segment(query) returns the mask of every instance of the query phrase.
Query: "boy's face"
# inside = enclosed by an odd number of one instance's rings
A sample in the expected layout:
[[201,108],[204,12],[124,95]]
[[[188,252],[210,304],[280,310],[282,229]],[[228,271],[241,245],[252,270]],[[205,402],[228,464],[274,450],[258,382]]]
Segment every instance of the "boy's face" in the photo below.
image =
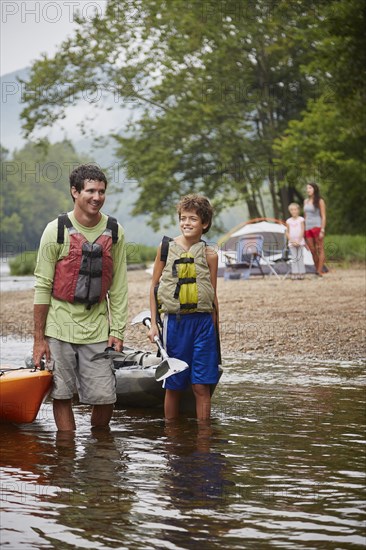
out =
[[200,239],[204,230],[207,228],[207,224],[203,224],[201,219],[199,215],[194,211],[190,211],[182,210],[179,217],[179,222],[182,235],[188,238],[196,238]]

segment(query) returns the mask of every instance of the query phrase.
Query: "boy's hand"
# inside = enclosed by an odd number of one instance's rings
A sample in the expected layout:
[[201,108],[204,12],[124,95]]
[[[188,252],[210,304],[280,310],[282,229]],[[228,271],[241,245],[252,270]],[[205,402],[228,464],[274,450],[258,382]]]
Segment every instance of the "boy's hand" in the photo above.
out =
[[151,327],[148,332],[148,337],[153,344],[154,342],[155,335],[159,337],[159,331],[157,325],[151,325]]

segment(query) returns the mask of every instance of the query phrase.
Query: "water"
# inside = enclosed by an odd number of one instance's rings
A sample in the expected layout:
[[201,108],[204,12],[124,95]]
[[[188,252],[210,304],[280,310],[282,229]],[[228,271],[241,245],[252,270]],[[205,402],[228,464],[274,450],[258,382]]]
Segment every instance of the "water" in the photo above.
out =
[[[2,506],[2,547],[15,550],[88,548],[101,550],[113,548],[124,549],[297,549],[353,549],[365,547],[365,375],[361,365],[347,363],[294,363],[261,361],[244,358],[226,358],[225,372],[215,394],[211,426],[199,427],[194,419],[186,416],[172,425],[165,425],[161,410],[115,410],[110,433],[90,431],[88,406],[75,406],[77,433],[73,436],[58,435],[55,431],[50,403],[44,403],[34,424],[18,426],[1,426]],[[20,364],[31,342],[8,339],[2,345],[2,363]]]
[[14,276],[10,274],[10,268],[8,263],[6,259],[0,257],[0,288],[1,292],[24,290],[34,289],[34,276]]

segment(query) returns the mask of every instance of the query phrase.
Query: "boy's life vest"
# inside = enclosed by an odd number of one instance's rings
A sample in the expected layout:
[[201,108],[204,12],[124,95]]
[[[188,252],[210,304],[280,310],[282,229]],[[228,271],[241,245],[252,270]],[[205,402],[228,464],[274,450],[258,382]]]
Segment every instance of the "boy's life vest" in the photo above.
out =
[[113,259],[111,253],[112,245],[118,241],[118,224],[115,218],[109,216],[105,231],[92,243],[88,242],[86,238],[74,228],[68,216],[65,212],[58,217],[58,225],[57,244],[64,244],[64,227],[68,230],[70,242],[69,254],[56,262],[52,294],[54,298],[72,303],[77,302],[85,303],[88,310],[94,304],[104,300],[112,283],[113,273]]
[[175,313],[212,312],[214,307],[214,289],[211,284],[210,273],[207,262],[206,255],[206,242],[200,241],[192,246],[188,252],[173,240],[168,237],[164,237],[162,242],[161,251],[161,259],[165,264],[159,284],[156,290],[156,294],[158,306],[158,311],[164,313]]

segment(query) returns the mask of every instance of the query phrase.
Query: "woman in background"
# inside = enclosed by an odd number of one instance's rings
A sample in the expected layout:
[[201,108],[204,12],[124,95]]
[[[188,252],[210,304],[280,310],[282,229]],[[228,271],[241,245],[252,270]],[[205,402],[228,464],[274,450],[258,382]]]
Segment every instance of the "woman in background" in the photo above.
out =
[[306,189],[308,197],[304,202],[305,234],[306,243],[312,255],[317,276],[322,276],[323,268],[325,260],[324,245],[324,239],[326,223],[326,208],[324,200],[320,197],[320,193],[318,185],[314,183],[309,183]]

